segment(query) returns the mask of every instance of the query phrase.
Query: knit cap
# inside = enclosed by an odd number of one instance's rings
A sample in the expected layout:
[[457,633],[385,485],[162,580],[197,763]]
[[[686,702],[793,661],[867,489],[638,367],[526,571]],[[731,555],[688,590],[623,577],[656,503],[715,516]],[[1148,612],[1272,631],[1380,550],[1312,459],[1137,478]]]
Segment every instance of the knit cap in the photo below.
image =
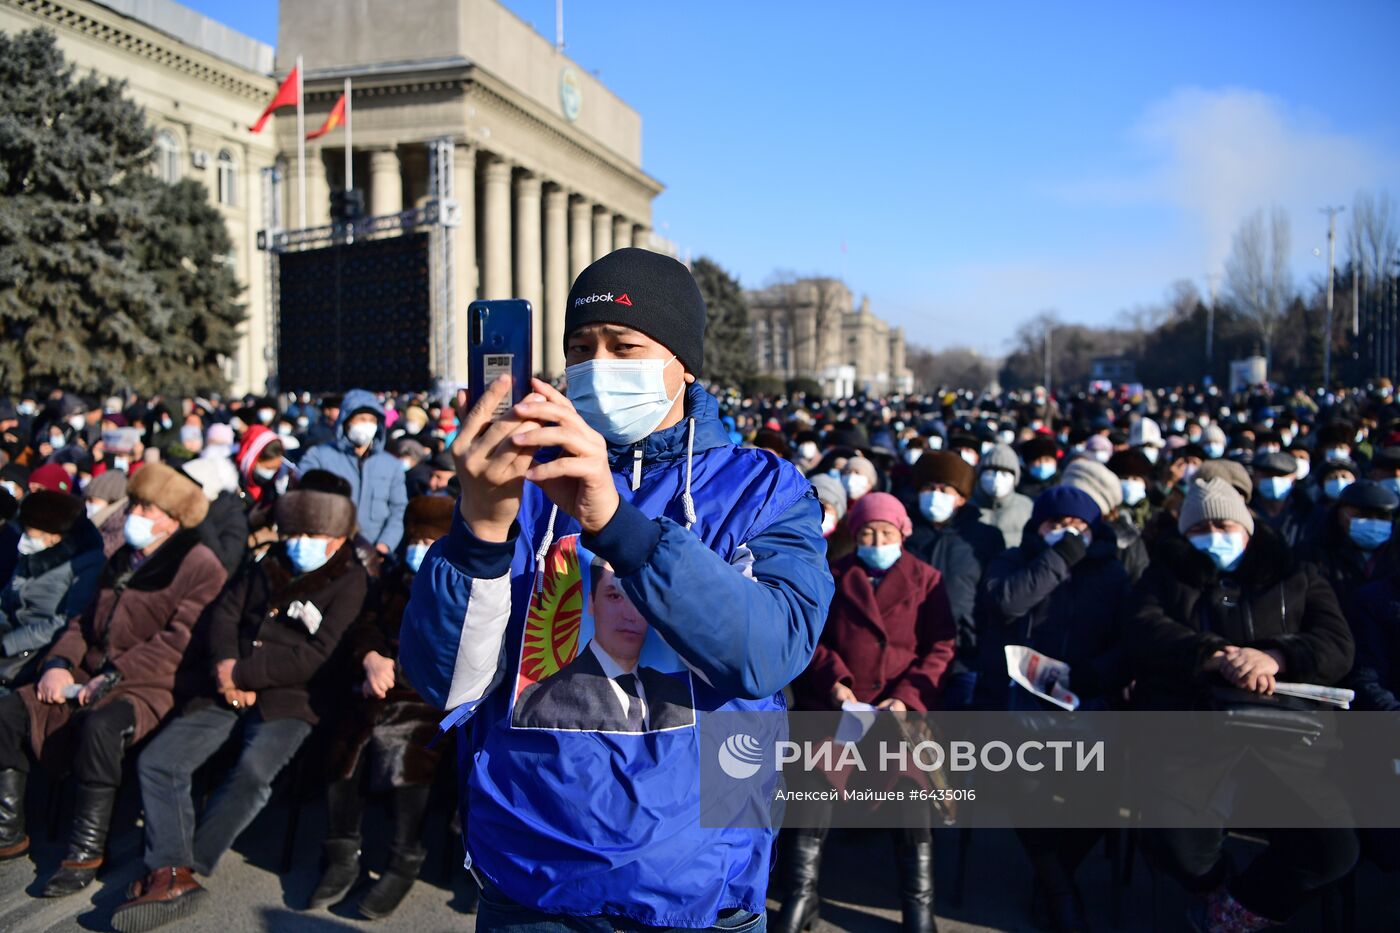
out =
[[1032,527],[1038,527],[1045,521],[1062,517],[1071,517],[1078,518],[1091,526],[1097,523],[1101,516],[1101,510],[1092,496],[1080,489],[1064,485],[1056,485],[1045,490],[1035,499],[1031,519]]
[[1123,503],[1122,485],[1118,477],[1107,466],[1087,457],[1078,457],[1071,462],[1062,473],[1060,485],[1080,490],[1088,494],[1099,508],[1101,513],[1107,514]]
[[820,474],[810,478],[811,482],[819,500],[822,504],[832,507],[838,522],[845,516],[847,505],[847,494],[840,481],[828,474]]
[[1240,491],[1224,478],[1198,479],[1192,482],[1182,506],[1178,522],[1178,529],[1184,536],[1191,527],[1205,521],[1233,521],[1243,526],[1248,534],[1254,534],[1254,520]]
[[706,305],[698,286],[686,266],[673,258],[641,248],[630,247],[616,250],[595,261],[579,274],[568,294],[563,332],[564,343],[579,327],[596,323],[618,324],[641,332],[660,343],[677,356],[688,373],[699,376],[703,370]]
[[905,508],[896,497],[887,493],[873,492],[865,495],[851,505],[848,526],[854,534],[871,521],[886,521],[896,526],[904,536],[912,533],[912,524]]
[[1013,448],[1006,444],[998,443],[979,463],[980,470],[995,469],[1006,471],[1013,473],[1016,483],[1020,483],[1021,473],[1020,460]]

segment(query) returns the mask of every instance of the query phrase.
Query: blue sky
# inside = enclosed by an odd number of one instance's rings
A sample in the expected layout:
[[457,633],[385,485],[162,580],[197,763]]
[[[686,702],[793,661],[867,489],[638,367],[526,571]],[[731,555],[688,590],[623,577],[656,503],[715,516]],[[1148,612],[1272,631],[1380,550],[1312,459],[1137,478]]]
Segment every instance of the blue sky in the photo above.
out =
[[[760,285],[777,270],[839,275],[917,343],[1001,352],[1020,321],[1050,307],[1067,320],[1109,324],[1125,310],[1161,299],[1174,280],[1220,271],[1238,222],[1253,209],[1278,204],[1291,212],[1295,276],[1301,282],[1326,274],[1312,248],[1325,246],[1324,204],[1350,204],[1358,187],[1400,195],[1400,58],[1394,54],[1400,3],[1213,2],[1139,3],[894,3],[566,0],[566,51],[643,115],[644,168],[668,186],[653,208],[656,227],[687,251],[712,256],[748,285]],[[185,0],[190,6],[264,41],[276,42],[276,0]],[[505,4],[552,38],[554,0],[510,0]]]

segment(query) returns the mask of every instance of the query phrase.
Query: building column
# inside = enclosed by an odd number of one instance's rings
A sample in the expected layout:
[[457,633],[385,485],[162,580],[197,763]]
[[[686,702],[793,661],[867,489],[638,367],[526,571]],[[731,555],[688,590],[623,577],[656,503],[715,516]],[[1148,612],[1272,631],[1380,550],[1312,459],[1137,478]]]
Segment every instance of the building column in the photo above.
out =
[[521,171],[514,178],[515,211],[515,297],[529,301],[532,308],[533,349],[531,365],[531,373],[540,373],[542,369],[543,305],[541,223],[541,178],[528,171]]
[[397,151],[391,148],[373,150],[370,154],[370,215],[375,216],[382,216],[400,213],[403,209],[401,166]]
[[512,298],[511,259],[511,218],[510,195],[511,164],[490,154],[486,159],[482,198],[483,224],[483,270],[481,294],[482,299]]
[[576,279],[592,261],[592,206],[586,199],[576,195],[570,199],[569,213],[570,262],[569,267],[570,282]]
[[544,235],[545,257],[544,284],[544,325],[541,343],[543,348],[543,373],[546,378],[555,378],[563,374],[565,364],[563,351],[565,308],[570,282],[568,278],[568,236],[567,215],[568,193],[558,185],[551,183],[544,192]]
[[454,316],[453,346],[450,350],[454,375],[458,381],[466,381],[468,373],[469,330],[466,317],[460,313],[472,301],[476,299],[478,290],[478,276],[476,246],[476,198],[475,194],[476,174],[476,151],[469,146],[461,143],[454,145],[453,160],[453,195],[459,206],[459,224],[453,229],[454,305],[448,312]]
[[613,251],[611,213],[605,208],[600,205],[594,207],[593,224],[593,259],[597,260]]
[[649,230],[644,224],[635,224],[633,227],[631,242],[633,246],[637,247],[650,249],[650,243]]
[[307,221],[308,227],[326,226],[330,223],[329,188],[324,160],[320,145],[307,150],[306,182],[307,188]]
[[613,249],[620,249],[632,246],[632,224],[620,215],[613,219]]

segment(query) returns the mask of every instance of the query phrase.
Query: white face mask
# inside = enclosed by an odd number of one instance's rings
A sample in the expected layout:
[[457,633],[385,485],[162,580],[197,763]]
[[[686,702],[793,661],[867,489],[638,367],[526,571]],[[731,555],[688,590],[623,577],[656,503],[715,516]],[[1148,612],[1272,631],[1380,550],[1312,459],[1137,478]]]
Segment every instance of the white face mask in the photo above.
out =
[[275,411],[271,409],[259,409],[257,412],[257,420],[264,425],[271,423],[275,415]]
[[911,465],[915,464],[924,452],[922,448],[912,448],[904,452],[904,458],[907,464]]
[[664,375],[666,368],[678,358],[674,355],[668,360],[654,359],[632,360],[589,360],[566,368],[567,395],[585,422],[616,447],[638,442],[655,431],[685,392],[684,381],[674,397],[667,395]]
[[1297,457],[1297,468],[1295,472],[1295,481],[1300,482],[1306,478],[1310,471],[1310,460]]
[[86,425],[86,419],[84,415],[73,415],[67,419],[69,426],[75,431],[79,432],[83,431]]
[[980,458],[979,452],[973,449],[964,447],[958,449],[958,454],[965,462],[974,467],[978,465]]
[[863,474],[855,473],[847,473],[842,476],[841,480],[850,501],[854,502],[869,492],[871,483]]
[[1151,446],[1145,446],[1140,448],[1150,463],[1157,463],[1159,456],[1159,452],[1158,448]]
[[372,444],[377,434],[378,426],[375,422],[357,422],[347,427],[346,434],[353,446],[358,448],[368,446]]
[[817,445],[813,442],[803,442],[798,449],[800,458],[806,461],[811,461],[816,459],[819,453]]
[[98,503],[93,501],[88,501],[85,505],[86,513],[89,519],[94,518],[97,514],[104,507]]
[[126,519],[124,527],[124,536],[127,543],[134,549],[141,550],[153,543],[158,537],[154,531],[154,524],[153,520],[134,514],[129,514]]
[[1129,506],[1134,506],[1143,500],[1146,495],[1146,489],[1145,482],[1140,479],[1124,479],[1120,481],[1124,502]]
[[824,511],[821,527],[823,537],[827,539],[834,531],[837,524],[837,520],[834,513]]
[[922,514],[933,524],[942,524],[952,516],[957,502],[952,494],[939,490],[920,491],[919,498],[919,508]]
[[255,466],[253,471],[255,478],[265,481],[273,480],[279,472],[278,468],[267,468]]
[[1014,490],[1015,476],[1008,471],[996,469],[988,469],[981,474],[979,481],[980,486],[983,492],[995,500],[1000,500],[1010,495]]
[[18,554],[26,556],[37,554],[47,549],[49,545],[25,532],[18,544]]

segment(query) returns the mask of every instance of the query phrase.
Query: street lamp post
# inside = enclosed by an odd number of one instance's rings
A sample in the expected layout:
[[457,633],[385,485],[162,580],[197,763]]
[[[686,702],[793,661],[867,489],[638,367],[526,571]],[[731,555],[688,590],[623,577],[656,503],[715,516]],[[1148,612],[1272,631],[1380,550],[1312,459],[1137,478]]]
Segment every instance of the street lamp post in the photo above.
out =
[[1335,216],[1346,209],[1341,206],[1329,207],[1319,209],[1328,216],[1328,269],[1326,303],[1326,318],[1323,345],[1324,356],[1323,363],[1323,385],[1325,390],[1331,383],[1331,350],[1333,330],[1334,284],[1335,241]]

